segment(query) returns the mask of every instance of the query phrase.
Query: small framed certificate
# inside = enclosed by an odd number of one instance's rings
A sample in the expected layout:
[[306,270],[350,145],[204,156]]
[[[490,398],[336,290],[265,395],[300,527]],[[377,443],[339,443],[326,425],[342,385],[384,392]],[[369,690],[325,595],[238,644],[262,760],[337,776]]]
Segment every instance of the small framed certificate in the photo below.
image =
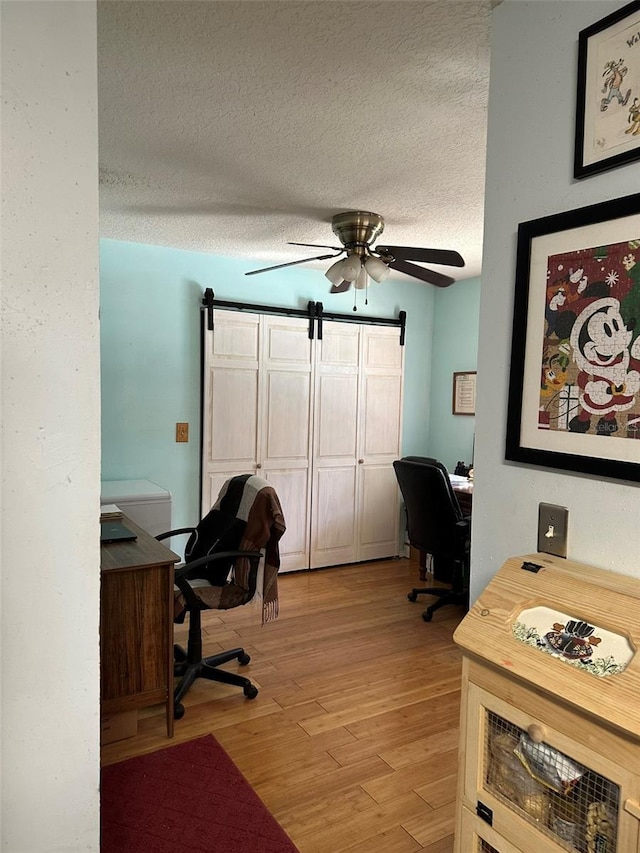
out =
[[476,371],[469,372],[454,372],[453,377],[453,392],[452,415],[475,415],[476,397]]

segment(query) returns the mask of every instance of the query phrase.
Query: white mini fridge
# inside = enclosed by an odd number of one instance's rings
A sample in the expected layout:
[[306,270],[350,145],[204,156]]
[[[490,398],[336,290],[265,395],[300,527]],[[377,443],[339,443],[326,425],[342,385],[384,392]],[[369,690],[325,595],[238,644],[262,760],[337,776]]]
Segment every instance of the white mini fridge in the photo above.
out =
[[101,504],[115,504],[120,507],[124,514],[153,536],[171,530],[172,506],[172,499],[171,494],[168,490],[149,480],[117,480],[101,482]]

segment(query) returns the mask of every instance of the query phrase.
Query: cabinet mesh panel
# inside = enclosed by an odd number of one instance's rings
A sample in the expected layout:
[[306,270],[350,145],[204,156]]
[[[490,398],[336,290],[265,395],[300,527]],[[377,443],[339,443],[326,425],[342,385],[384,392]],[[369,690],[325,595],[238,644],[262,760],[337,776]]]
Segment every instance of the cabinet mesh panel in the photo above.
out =
[[617,785],[589,768],[581,765],[546,744],[533,742],[526,732],[489,710],[487,717],[484,769],[486,787],[520,814],[569,850],[584,853],[617,853],[617,825],[620,791]]
[[480,853],[499,853],[499,851],[487,842],[482,839],[481,844]]

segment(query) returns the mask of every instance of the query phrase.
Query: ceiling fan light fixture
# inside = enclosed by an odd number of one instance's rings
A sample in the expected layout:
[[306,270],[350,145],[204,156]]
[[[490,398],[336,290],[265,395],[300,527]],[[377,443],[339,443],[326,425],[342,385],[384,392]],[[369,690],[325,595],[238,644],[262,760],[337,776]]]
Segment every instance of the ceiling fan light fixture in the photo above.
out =
[[354,282],[354,287],[359,290],[366,289],[368,282],[368,274],[366,269],[364,265],[363,265],[357,277]]
[[371,278],[378,283],[380,283],[388,277],[390,273],[390,269],[388,265],[379,258],[372,256],[368,256],[365,261],[364,264],[366,271]]
[[325,276],[334,286],[345,280],[343,273],[343,266],[345,263],[346,259],[341,259],[330,266],[328,270],[325,272]]
[[343,264],[341,272],[344,280],[352,282],[356,280],[362,268],[362,262],[359,254],[351,254],[342,262]]

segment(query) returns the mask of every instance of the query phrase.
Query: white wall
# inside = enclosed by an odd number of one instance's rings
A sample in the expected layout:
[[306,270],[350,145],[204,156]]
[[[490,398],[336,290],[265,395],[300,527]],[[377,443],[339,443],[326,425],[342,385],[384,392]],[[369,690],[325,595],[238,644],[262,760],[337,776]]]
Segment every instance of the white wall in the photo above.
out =
[[508,556],[536,551],[538,502],[545,501],[569,507],[569,558],[640,577],[640,485],[600,479],[503,461],[504,454],[517,232],[517,223],[638,192],[640,181],[640,164],[633,164],[576,182],[572,178],[578,32],[618,8],[624,3],[560,0],[505,0],[492,13],[492,49],[485,215],[485,233],[480,320],[471,593],[474,599]]
[[2,594],[1,702],[2,818],[0,846],[11,853],[69,853],[99,849],[99,680],[98,635],[99,601],[99,376],[97,236],[97,83],[95,3],[85,2],[2,2],[2,10],[2,369]]

